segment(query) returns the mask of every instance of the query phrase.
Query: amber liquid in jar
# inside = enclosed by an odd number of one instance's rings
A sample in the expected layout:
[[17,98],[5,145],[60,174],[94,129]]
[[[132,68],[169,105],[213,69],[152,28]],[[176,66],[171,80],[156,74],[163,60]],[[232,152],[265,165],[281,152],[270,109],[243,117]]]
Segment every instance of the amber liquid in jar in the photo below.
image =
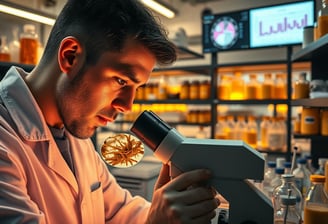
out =
[[273,97],[276,99],[287,99],[287,84],[285,78],[286,80],[286,75],[282,73],[278,73],[277,75],[276,73],[276,82],[274,86],[274,93]]
[[304,209],[304,224],[321,224],[328,223],[328,207],[325,207],[313,205],[311,206],[306,206]]
[[8,53],[0,53],[0,61],[6,62],[10,62],[10,54]]
[[21,38],[20,43],[21,47],[20,54],[20,62],[24,64],[31,64],[35,65],[37,63],[38,57],[38,41],[35,39],[25,38]]
[[263,99],[271,99],[273,98],[274,84],[272,78],[272,74],[270,73],[265,73],[264,76],[264,80],[261,86],[261,94],[260,98]]
[[200,82],[195,80],[194,82],[193,80],[190,86],[190,88],[189,91],[190,89],[189,95],[190,99],[199,99],[200,95]]

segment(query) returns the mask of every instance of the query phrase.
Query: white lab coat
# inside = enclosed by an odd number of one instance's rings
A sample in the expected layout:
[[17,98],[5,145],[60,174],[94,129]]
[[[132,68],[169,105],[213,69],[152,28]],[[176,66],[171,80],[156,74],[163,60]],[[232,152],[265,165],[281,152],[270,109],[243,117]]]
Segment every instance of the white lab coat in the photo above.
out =
[[125,223],[145,223],[150,203],[140,197],[132,197],[130,193],[119,186],[96,151],[90,139],[86,140],[77,139],[67,133],[70,143],[75,171],[75,177],[63,158],[57,146],[45,121],[40,109],[21,76],[27,75],[18,68],[12,67],[8,72],[0,84],[0,223],[55,223],[70,224],[81,223],[90,224],[111,223],[116,224]]

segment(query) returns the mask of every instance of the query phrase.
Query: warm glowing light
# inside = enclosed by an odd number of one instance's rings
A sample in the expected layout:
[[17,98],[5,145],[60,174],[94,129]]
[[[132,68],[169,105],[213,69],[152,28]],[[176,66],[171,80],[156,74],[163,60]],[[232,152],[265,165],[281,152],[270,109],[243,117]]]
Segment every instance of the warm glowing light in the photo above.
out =
[[0,5],[0,12],[1,12],[19,17],[27,19],[41,23],[52,26],[55,23],[55,19],[37,14],[36,13],[28,12],[27,11],[12,7],[1,4]]
[[170,19],[175,17],[175,12],[162,5],[155,1],[151,0],[141,0],[141,2],[150,8],[168,18],[170,18]]

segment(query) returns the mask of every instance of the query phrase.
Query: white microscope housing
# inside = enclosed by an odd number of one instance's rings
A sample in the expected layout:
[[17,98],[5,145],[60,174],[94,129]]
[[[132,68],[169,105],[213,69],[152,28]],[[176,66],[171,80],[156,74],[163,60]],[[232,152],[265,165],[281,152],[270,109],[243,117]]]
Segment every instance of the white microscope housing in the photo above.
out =
[[186,171],[201,168],[206,168],[211,170],[213,176],[209,184],[213,186],[229,203],[229,224],[273,224],[273,208],[271,200],[261,191],[255,187],[251,180],[262,180],[264,176],[264,166],[265,160],[261,154],[242,141],[236,140],[201,139],[187,138],[178,133],[176,129],[172,128],[151,111],[144,111],[137,119],[131,128],[131,132],[135,135],[154,152],[154,155],[165,164],[169,164],[171,177],[173,178]]

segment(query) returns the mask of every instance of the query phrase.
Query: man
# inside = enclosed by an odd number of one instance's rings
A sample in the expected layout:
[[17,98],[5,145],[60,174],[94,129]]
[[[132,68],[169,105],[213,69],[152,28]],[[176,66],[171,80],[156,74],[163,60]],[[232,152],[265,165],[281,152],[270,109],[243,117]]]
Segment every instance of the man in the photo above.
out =
[[137,0],[68,0],[59,16],[51,32],[41,60],[29,74],[17,67],[10,68],[0,85],[0,223],[63,223],[67,224],[82,223],[90,224],[95,223],[147,223],[151,224],[170,223],[209,223],[219,203],[213,190],[198,184],[207,180],[210,176],[209,171],[200,169],[183,174],[169,182],[167,165],[163,165],[155,189],[152,204],[139,197],[132,197],[130,193],[119,186],[94,148],[89,138],[97,128],[115,120],[117,115],[131,110],[136,90],[147,82],[153,69],[156,64],[170,64],[176,60],[175,48],[167,39],[165,32],[148,11]]

